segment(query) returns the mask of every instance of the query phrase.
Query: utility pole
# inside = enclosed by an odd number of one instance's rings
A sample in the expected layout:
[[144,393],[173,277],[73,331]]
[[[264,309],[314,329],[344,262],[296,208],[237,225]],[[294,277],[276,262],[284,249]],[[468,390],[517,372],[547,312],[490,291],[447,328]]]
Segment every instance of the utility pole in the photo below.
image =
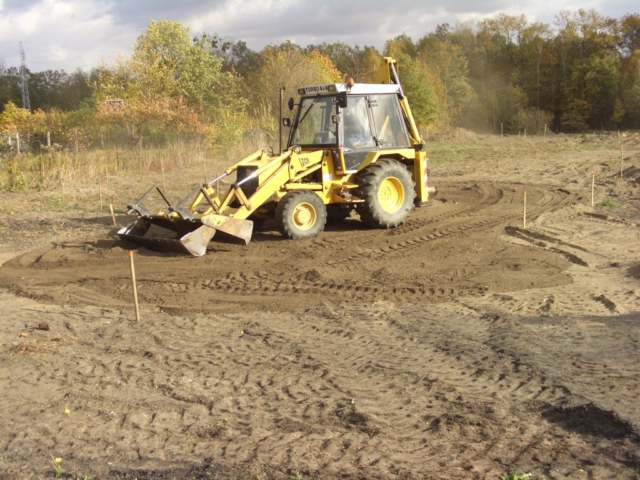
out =
[[20,50],[21,66],[20,70],[21,76],[22,100],[22,108],[29,110],[31,113],[30,99],[29,97],[28,82],[26,66],[25,54],[21,41],[20,44]]

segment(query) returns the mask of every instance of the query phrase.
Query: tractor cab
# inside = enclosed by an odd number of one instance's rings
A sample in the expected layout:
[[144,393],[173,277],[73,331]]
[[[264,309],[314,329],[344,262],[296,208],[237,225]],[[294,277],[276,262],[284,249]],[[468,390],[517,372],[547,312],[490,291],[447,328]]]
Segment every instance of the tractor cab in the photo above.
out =
[[[412,148],[408,132],[409,125],[405,122],[400,103],[401,86],[393,84],[357,84],[350,86],[343,84],[332,84],[320,86],[298,88],[301,98],[292,124],[287,147],[297,146],[306,151],[323,149],[332,151],[333,157],[344,162],[344,171],[341,165],[336,165],[336,170],[342,170],[346,173],[355,173],[370,153],[391,150]],[[294,107],[294,102],[289,100],[290,109]]]

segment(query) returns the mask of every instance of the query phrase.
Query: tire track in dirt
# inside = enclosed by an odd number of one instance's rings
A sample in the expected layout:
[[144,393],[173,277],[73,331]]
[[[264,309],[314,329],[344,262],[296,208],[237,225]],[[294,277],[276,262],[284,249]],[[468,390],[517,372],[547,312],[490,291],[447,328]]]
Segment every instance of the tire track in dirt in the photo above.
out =
[[[494,205],[500,201],[504,195],[502,190],[497,190],[489,185],[475,183],[471,185],[464,183],[447,185],[447,191],[456,190],[479,193],[480,198],[477,203],[457,209],[454,213],[454,218],[467,216],[473,212],[477,212],[481,209]],[[448,212],[426,218],[420,218],[416,219],[410,216],[408,220],[397,228],[389,231],[388,235],[393,236],[403,235],[450,218],[451,214]],[[430,200],[437,201],[437,198]]]
[[[461,297],[481,297],[487,293],[488,285],[476,279],[485,264],[497,269],[501,265],[488,259],[485,263],[475,258],[455,260],[456,256],[464,255],[470,244],[483,245],[482,235],[521,216],[517,195],[502,185],[454,183],[441,190],[447,198],[458,198],[461,202],[446,206],[446,211],[418,209],[406,224],[395,230],[330,231],[311,242],[259,241],[244,247],[225,243],[202,259],[189,259],[152,254],[138,272],[139,294],[142,301],[176,312],[220,310],[224,297],[239,308],[297,308],[310,302],[317,303],[323,299],[339,300],[344,299],[364,300],[376,298],[401,302],[428,303],[446,301]],[[129,301],[129,279],[123,264],[116,270],[109,267],[118,252],[85,244],[70,244],[36,250],[7,263],[0,271],[0,282],[4,273],[9,274],[11,291],[34,297],[58,298],[75,303],[109,303],[110,296],[119,304],[126,305]],[[569,199],[568,192],[531,187],[529,218],[564,205]],[[25,269],[36,278],[20,283],[20,271]],[[493,245],[489,252],[485,247],[473,247],[487,250],[483,255],[499,255]],[[470,261],[477,266],[459,268]],[[433,270],[434,260],[443,266]],[[442,262],[442,257],[451,257],[450,263]],[[420,269],[420,260],[430,267]],[[403,268],[408,261],[414,264]],[[18,275],[11,276],[12,268]]]
[[[356,230],[336,224],[329,227],[328,232],[327,230],[311,241],[315,248],[333,252],[344,245],[343,235],[349,235],[349,241],[353,244],[364,244],[371,240],[379,239],[381,230],[358,226]],[[469,203],[473,201],[473,205],[456,208],[455,216],[466,216],[480,207],[493,205],[501,199],[498,191],[483,184],[473,183],[465,183],[452,183],[447,186],[448,192],[464,191]],[[426,227],[446,219],[452,213],[446,212],[431,216],[428,206],[414,209],[405,223],[396,228],[385,231],[385,235],[391,236],[402,235],[408,232]],[[261,253],[265,250],[265,244],[258,243],[254,247],[256,252]],[[345,233],[336,234],[329,234],[333,230]],[[468,198],[472,193],[480,199]],[[347,222],[352,227],[357,220]],[[437,202],[437,199],[433,199],[429,202]],[[426,218],[422,218],[426,215],[430,215]]]
[[333,282],[312,282],[296,279],[288,279],[278,280],[270,277],[264,278],[238,273],[233,273],[222,279],[209,279],[199,282],[196,286],[176,283],[151,281],[151,285],[154,289],[160,288],[171,294],[191,293],[195,290],[212,291],[223,293],[268,296],[277,296],[295,294],[316,296],[321,295],[326,298],[363,300],[373,298],[378,298],[382,300],[409,301],[427,296],[433,300],[445,300],[454,298],[461,295],[470,296],[481,295],[485,294],[485,289],[481,287],[450,286],[440,287],[424,285],[384,287],[380,286],[357,285]]
[[[526,229],[509,225],[505,229],[505,240],[514,244],[528,245],[533,248],[563,256],[572,264],[568,270],[574,281],[569,285],[557,286],[552,289],[540,289],[524,292],[513,292],[508,295],[495,294],[486,300],[497,309],[520,315],[535,313],[545,317],[561,315],[569,316],[598,315],[608,317],[627,313],[634,310],[640,292],[625,270],[625,260],[616,241],[623,234],[629,253],[633,255],[633,247],[640,239],[640,232],[634,223],[617,218],[607,219],[606,215],[596,214],[573,205],[542,217]],[[601,282],[604,276],[618,278],[617,282]],[[465,302],[470,305],[479,303],[470,298]],[[585,236],[584,231],[595,233]],[[599,223],[606,228],[598,227]]]
[[[114,359],[102,364],[95,377],[70,374],[62,379],[70,386],[83,385],[87,393],[74,393],[69,402],[75,406],[89,392],[100,390],[105,393],[94,424],[97,433],[109,434],[116,452],[130,447],[129,462],[157,459],[161,453],[148,446],[155,445],[166,455],[179,452],[185,459],[214,455],[218,462],[241,462],[278,467],[305,467],[307,476],[318,470],[330,475],[355,469],[367,476],[382,467],[397,471],[399,477],[414,478],[425,467],[425,457],[431,467],[473,473],[474,478],[495,476],[503,464],[528,464],[535,455],[544,456],[556,442],[558,416],[563,412],[578,419],[586,404],[595,426],[590,435],[603,436],[606,445],[622,443],[629,429],[572,392],[559,377],[529,363],[515,350],[523,343],[539,347],[533,336],[506,317],[468,317],[449,323],[441,320],[457,314],[381,301],[371,304],[346,303],[309,308],[301,317],[283,319],[284,323],[229,318],[207,329],[208,319],[180,320],[170,331],[164,322],[146,327],[156,332],[161,342],[142,347],[123,337],[124,324],[111,334],[105,352]],[[574,444],[585,443],[575,434],[564,435],[564,455],[579,468],[586,457],[576,446],[566,446],[567,438],[574,438]],[[123,406],[111,401],[111,396],[123,391],[137,392]],[[206,338],[197,354],[186,347],[196,336]],[[610,421],[599,430],[597,419]],[[215,328],[214,338],[202,333]],[[55,368],[46,376],[57,377]]]
[[[311,282],[299,277],[284,278],[272,276],[264,272],[257,275],[235,272],[222,279],[206,279],[197,283],[199,288],[231,293],[271,296],[294,294],[321,295],[337,299],[346,298],[361,300],[373,297],[388,300],[401,301],[424,300],[425,296],[431,301],[449,300],[459,296],[479,296],[485,294],[487,288],[456,285],[439,286],[420,284],[390,287],[362,285],[332,281],[326,282]],[[431,241],[481,232],[513,219],[516,214],[507,214],[491,219],[483,219],[466,225],[440,229],[432,233],[416,236],[388,246],[365,250],[346,259],[327,260],[322,268],[331,271],[325,267],[338,267],[339,270],[353,268],[353,264],[382,257],[388,258],[392,255],[399,256],[405,255],[407,249],[422,247]],[[446,213],[424,219],[414,220],[399,228],[389,232],[397,235],[416,232],[443,221],[454,221],[469,214],[497,204],[504,196],[503,190],[484,186],[480,189],[482,196],[478,206],[461,208],[452,214]],[[567,194],[560,195],[547,193],[542,190],[542,194],[536,197],[529,212],[532,218],[551,207],[556,208],[565,203]],[[323,240],[323,248],[333,249],[340,239]],[[179,286],[170,283],[163,286],[169,291],[184,291],[185,285]],[[372,234],[360,233],[360,237]],[[187,290],[194,287],[185,286]]]
[[[530,469],[533,464],[560,462],[575,473],[589,465],[591,451],[583,447],[595,443],[605,454],[614,446],[628,453],[629,466],[637,460],[629,426],[597,405],[587,392],[575,392],[564,372],[553,372],[544,361],[546,344],[524,325],[496,315],[463,315],[452,307],[405,305],[379,300],[374,303],[343,302],[311,308],[297,314],[267,314],[258,322],[247,316],[171,318],[161,314],[146,322],[132,324],[117,318],[103,334],[77,320],[75,326],[83,339],[73,346],[70,358],[52,357],[46,366],[36,366],[41,387],[58,381],[60,396],[51,400],[40,414],[51,428],[40,432],[66,459],[83,464],[105,449],[135,468],[175,458],[196,464],[211,456],[220,464],[250,464],[257,468],[298,469],[311,478],[318,471],[324,477],[357,474],[374,479],[381,468],[401,478],[419,478],[424,471],[447,471],[449,478],[496,478],[508,466]],[[92,428],[82,432],[75,449],[62,440],[73,433],[58,414],[67,404],[79,421],[90,420]],[[30,450],[34,440],[27,435],[9,440],[7,452]],[[600,479],[615,471],[616,454],[597,461]],[[596,376],[612,373],[597,366],[583,373]],[[588,416],[592,430],[580,432],[580,418]],[[562,422],[576,423],[578,430],[563,431]],[[530,362],[533,351],[543,363]],[[542,470],[550,479],[559,477]],[[140,338],[154,340],[142,344]]]
[[[276,279],[263,274],[260,278],[238,272],[220,280],[208,279],[201,282],[201,287],[231,293],[245,293],[262,295],[303,294],[313,295],[324,294],[332,298],[351,298],[358,300],[374,297],[387,300],[402,301],[424,300],[426,295],[430,301],[450,300],[460,296],[480,296],[486,293],[486,287],[442,286],[419,284],[389,288],[380,286],[357,285],[332,281],[326,282],[310,282],[300,278]],[[418,237],[414,237],[389,246],[366,250],[347,259],[328,260],[323,268],[336,266],[340,269],[353,268],[353,264],[362,261],[367,261],[380,257],[403,256],[407,249],[420,247],[430,241],[482,231],[513,219],[515,214],[508,214],[491,219],[484,219],[471,224],[443,229]],[[549,193],[542,189],[542,194],[536,196],[529,211],[530,219],[551,208],[558,208],[568,201],[568,192],[564,191]],[[465,208],[452,214],[442,214],[431,218],[415,221],[410,225],[409,232],[421,229],[443,220],[454,220],[480,208],[476,206]],[[503,191],[484,187],[481,204],[486,208],[499,202],[504,196]],[[330,248],[331,242],[325,241],[325,247]],[[465,280],[464,274],[459,280]],[[396,234],[395,229],[389,232]],[[397,231],[403,231],[402,226]]]
[[[345,260],[331,260],[326,263],[330,266],[337,265],[342,266],[370,260],[391,254],[405,253],[405,250],[420,247],[431,241],[451,238],[483,231],[517,218],[518,214],[512,213],[465,223],[464,225],[453,225],[447,228],[437,229],[431,233],[415,236],[387,246],[365,250]],[[488,195],[482,198],[487,199],[478,206],[465,209],[450,216],[443,215],[433,220],[428,219],[413,225],[410,224],[406,230],[399,226],[395,235],[418,231],[446,219],[450,222],[454,222],[464,216],[471,211],[478,213],[489,206],[496,205],[503,196],[501,190],[499,195]],[[533,204],[533,208],[528,209],[528,214],[531,219],[543,212],[547,211],[551,208],[558,208],[566,203],[568,194],[558,195],[549,194],[542,189],[542,199],[537,198]]]

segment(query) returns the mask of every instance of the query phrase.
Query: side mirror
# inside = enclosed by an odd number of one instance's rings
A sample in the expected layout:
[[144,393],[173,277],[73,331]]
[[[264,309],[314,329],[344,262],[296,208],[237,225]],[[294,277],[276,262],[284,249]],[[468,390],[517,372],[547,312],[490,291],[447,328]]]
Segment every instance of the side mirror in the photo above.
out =
[[283,118],[282,122],[284,127],[291,127],[291,119],[289,118]]
[[337,94],[337,98],[338,106],[341,108],[346,108],[347,106],[347,93],[346,91],[344,92],[340,92]]
[[339,121],[339,119],[338,115],[335,115],[335,114],[331,116],[331,120],[332,124],[337,125]]
[[290,97],[287,103],[289,110],[292,111],[295,105],[293,97]]

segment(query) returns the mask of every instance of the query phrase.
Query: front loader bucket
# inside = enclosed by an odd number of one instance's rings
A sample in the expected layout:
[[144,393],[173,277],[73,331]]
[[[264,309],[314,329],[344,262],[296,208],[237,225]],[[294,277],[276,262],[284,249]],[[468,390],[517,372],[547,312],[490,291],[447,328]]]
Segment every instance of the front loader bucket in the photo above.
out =
[[240,239],[244,241],[246,246],[251,239],[253,228],[253,222],[249,220],[238,219],[215,214],[211,214],[202,217],[200,220],[202,224],[215,230]]
[[250,240],[254,222],[212,214],[197,220],[186,220],[161,216],[140,217],[135,223],[118,231],[120,238],[131,241],[155,251],[180,253],[197,257],[205,255],[207,246],[217,230],[241,239],[247,244]]

